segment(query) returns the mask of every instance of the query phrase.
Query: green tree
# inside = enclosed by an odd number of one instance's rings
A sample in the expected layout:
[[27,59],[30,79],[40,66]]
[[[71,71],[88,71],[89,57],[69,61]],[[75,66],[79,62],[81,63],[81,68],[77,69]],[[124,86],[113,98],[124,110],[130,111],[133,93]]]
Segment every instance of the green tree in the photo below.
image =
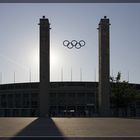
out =
[[110,77],[111,83],[111,103],[112,107],[116,109],[115,114],[116,112],[116,116],[119,116],[119,111],[122,110],[123,110],[124,116],[127,116],[127,111],[131,104],[132,105],[134,102],[135,104],[136,92],[135,88],[126,81],[121,81],[121,74],[119,71],[116,77]]

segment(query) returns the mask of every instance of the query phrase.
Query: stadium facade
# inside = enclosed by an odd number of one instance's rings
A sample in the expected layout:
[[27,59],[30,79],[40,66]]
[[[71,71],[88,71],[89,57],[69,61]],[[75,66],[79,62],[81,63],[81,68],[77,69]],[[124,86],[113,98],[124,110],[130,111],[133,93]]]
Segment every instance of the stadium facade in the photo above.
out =
[[[112,84],[110,84],[110,52],[109,47],[110,49],[109,42],[110,41],[109,34],[109,27],[110,25],[109,20],[106,16],[102,19],[101,19],[98,27],[99,37],[99,83],[95,82],[50,82],[50,27],[49,20],[44,17],[40,19],[39,27],[40,25],[40,82],[32,83],[33,82],[27,83],[22,83],[6,84],[0,85],[0,116],[21,116],[19,117],[26,116],[38,116],[42,117],[49,116],[64,116],[83,117],[88,116],[86,117],[99,116],[114,116],[115,110],[112,105],[110,101],[110,91]],[[128,107],[128,116],[140,116],[140,101],[137,101]],[[140,85],[136,84],[131,84],[128,86],[135,86],[136,90],[140,92]]]
[[[55,116],[60,117],[64,116],[83,117],[90,117],[99,116],[98,105],[98,83],[96,82],[50,82],[50,83],[49,114],[51,116]],[[40,91],[39,87],[39,83],[38,82],[36,83],[26,83],[6,84],[0,85],[0,116],[2,117],[7,116],[21,116],[19,117],[26,116],[39,116],[40,112],[40,108],[39,95]],[[128,116],[140,116],[140,100],[137,100],[137,101],[129,106],[128,111]],[[138,84],[130,84],[130,86],[135,86],[136,90],[140,92],[140,85]],[[115,116],[115,107],[114,109],[111,105],[111,116]],[[123,112],[120,112],[120,116],[124,116]]]

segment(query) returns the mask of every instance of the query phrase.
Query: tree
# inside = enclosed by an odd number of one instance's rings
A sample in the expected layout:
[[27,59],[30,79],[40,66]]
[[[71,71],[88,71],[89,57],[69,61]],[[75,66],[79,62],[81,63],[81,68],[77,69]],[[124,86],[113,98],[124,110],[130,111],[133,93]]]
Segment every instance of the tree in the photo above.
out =
[[116,116],[119,116],[120,109],[122,111],[123,109],[124,116],[127,116],[127,112],[128,108],[130,108],[131,105],[135,102],[136,92],[135,88],[126,81],[122,81],[121,83],[121,72],[118,72],[117,76],[115,77],[110,77],[111,85],[111,94],[110,98],[112,107],[113,108],[115,109]]

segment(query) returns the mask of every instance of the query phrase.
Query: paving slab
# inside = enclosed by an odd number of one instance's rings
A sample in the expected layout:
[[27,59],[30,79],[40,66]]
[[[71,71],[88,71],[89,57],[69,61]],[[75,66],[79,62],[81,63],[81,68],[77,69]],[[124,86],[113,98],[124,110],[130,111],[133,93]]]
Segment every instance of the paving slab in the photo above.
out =
[[0,135],[1,137],[6,136],[13,136],[18,137],[22,136],[26,137],[26,136],[30,137],[34,136],[36,137],[40,136],[40,137],[44,136],[55,137],[117,137],[140,137],[140,119],[126,118],[69,118],[42,118],[22,117],[1,117],[0,120]]

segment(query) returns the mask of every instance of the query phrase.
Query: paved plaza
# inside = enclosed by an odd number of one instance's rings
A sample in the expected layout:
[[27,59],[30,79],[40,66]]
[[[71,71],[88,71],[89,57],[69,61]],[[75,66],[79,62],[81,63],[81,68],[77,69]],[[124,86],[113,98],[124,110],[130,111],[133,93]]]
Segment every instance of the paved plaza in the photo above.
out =
[[125,137],[127,136],[131,137],[140,136],[140,119],[122,118],[69,118],[32,118],[26,117],[28,118],[22,117],[17,118],[11,117],[13,118],[4,117],[6,118],[0,118],[0,136],[17,136],[15,137],[24,136],[50,136],[71,137],[100,137],[104,136],[106,137],[111,136],[116,137],[121,136]]

